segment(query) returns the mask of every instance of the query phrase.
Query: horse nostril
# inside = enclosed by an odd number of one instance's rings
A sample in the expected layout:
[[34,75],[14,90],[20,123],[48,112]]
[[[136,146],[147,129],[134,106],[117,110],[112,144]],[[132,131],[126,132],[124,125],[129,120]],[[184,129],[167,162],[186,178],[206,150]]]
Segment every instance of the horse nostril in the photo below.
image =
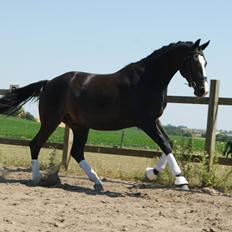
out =
[[200,94],[203,95],[205,94],[205,88],[200,88],[199,91]]

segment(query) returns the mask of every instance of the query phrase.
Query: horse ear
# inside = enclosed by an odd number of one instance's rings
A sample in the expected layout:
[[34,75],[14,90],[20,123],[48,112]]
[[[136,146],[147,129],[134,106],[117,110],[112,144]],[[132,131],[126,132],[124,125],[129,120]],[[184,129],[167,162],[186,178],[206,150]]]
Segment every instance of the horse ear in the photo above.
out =
[[199,40],[195,40],[197,41],[193,44],[192,49],[193,50],[194,50],[198,47],[199,47],[201,39],[197,39]]
[[200,50],[203,50],[209,45],[210,41],[210,40],[204,44],[200,46]]

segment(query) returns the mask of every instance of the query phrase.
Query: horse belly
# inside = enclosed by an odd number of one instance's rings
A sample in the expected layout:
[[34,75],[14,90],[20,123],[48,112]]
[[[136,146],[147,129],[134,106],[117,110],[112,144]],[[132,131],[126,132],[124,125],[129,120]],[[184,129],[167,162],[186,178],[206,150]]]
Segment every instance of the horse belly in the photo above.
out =
[[90,128],[98,130],[116,130],[124,128],[133,126],[134,125],[134,121],[132,117],[130,117],[126,114],[121,114],[119,110],[114,109],[110,109],[97,111],[97,110],[89,112],[85,112],[84,110],[80,110],[79,114],[80,118],[80,123]]
[[98,130],[115,130],[133,126],[134,125],[133,114],[130,113],[130,110],[119,107],[119,105],[112,102],[111,104],[105,104],[107,105],[99,104],[89,104],[81,105],[83,104],[78,104],[74,107],[72,107],[72,112],[70,112],[70,115],[73,121],[86,127]]

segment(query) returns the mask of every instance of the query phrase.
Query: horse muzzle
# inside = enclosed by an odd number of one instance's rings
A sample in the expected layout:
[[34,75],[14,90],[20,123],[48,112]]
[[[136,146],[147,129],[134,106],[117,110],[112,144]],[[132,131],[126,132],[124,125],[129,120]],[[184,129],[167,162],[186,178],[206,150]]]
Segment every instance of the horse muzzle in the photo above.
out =
[[205,80],[201,86],[195,86],[194,89],[194,95],[198,97],[203,97],[207,95],[209,91],[208,82],[206,81]]

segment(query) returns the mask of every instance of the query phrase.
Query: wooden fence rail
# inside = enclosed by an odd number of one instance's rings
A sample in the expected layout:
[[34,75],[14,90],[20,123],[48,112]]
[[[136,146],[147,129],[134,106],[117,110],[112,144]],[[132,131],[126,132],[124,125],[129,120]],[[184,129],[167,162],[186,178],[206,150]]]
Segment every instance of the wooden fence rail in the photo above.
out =
[[[157,151],[148,150],[134,149],[123,148],[113,147],[108,147],[96,146],[86,145],[85,150],[85,152],[89,152],[101,154],[119,155],[143,158],[156,158],[161,156],[163,152]],[[8,138],[0,138],[0,144],[13,145],[24,146],[28,146],[30,141],[31,140],[24,140]],[[63,150],[64,148],[64,144],[60,143],[54,143],[48,142],[50,143],[44,143],[43,148],[52,149]],[[202,156],[198,155],[192,155],[190,156],[184,155],[179,158],[184,161],[199,162],[202,160]],[[217,164],[224,165],[232,166],[232,159],[230,158],[219,157],[216,162]],[[64,165],[67,163],[63,163]]]
[[[189,104],[201,104],[208,105],[208,111],[206,133],[205,147],[205,151],[209,156],[209,169],[213,164],[214,160],[215,146],[215,140],[216,124],[218,109],[218,105],[232,105],[232,98],[219,98],[219,88],[220,80],[210,80],[210,90],[209,97],[201,98],[192,97],[184,96],[167,96],[168,103]],[[85,151],[90,152],[111,154],[133,156],[142,157],[146,157],[150,158],[160,156],[162,152],[158,152],[143,150],[136,150],[121,148],[116,148],[93,146],[86,146]],[[47,148],[51,147],[63,150],[63,156],[62,161],[64,166],[67,168],[69,163],[70,157],[70,149],[72,141],[72,134],[70,129],[66,125],[64,136],[64,144],[56,143],[47,143],[43,146]],[[24,140],[6,139],[0,138],[0,144],[8,144],[17,145],[28,146],[29,141]],[[219,157],[217,161],[219,164],[228,165],[232,165],[232,159],[225,158]],[[16,85],[11,85],[8,90],[4,89],[0,89],[0,95],[3,95],[12,90],[12,88],[19,87]],[[193,157],[192,161],[198,160]]]

